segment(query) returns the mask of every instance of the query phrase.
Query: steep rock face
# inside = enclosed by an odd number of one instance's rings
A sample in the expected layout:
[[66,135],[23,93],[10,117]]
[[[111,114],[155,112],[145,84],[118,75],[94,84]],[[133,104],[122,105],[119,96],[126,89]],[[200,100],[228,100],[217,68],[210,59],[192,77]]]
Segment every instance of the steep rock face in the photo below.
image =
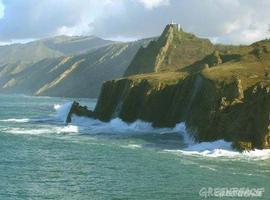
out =
[[103,86],[101,94],[95,110],[96,117],[104,121],[109,121],[111,118],[118,117],[125,121],[130,122],[140,119],[153,123],[153,126],[160,127],[173,127],[177,123],[184,121],[194,136],[197,141],[210,141],[219,139],[223,139],[234,142],[235,147],[240,149],[263,148],[270,148],[269,122],[270,108],[270,83],[262,82],[243,88],[240,78],[234,78],[227,82],[219,82],[212,80],[200,73],[188,77],[183,76],[179,78],[177,82],[172,83],[160,82],[152,82],[152,80],[146,79],[141,80],[123,79],[116,81],[106,82]]
[[133,60],[125,72],[124,76],[153,72],[158,72],[168,70],[173,70],[180,69],[193,63],[198,60],[203,58],[214,50],[214,47],[208,39],[203,39],[199,38],[192,34],[184,32],[182,29],[178,29],[172,24],[166,25],[166,27],[161,36],[155,41],[150,42],[148,46],[144,48],[140,48]]

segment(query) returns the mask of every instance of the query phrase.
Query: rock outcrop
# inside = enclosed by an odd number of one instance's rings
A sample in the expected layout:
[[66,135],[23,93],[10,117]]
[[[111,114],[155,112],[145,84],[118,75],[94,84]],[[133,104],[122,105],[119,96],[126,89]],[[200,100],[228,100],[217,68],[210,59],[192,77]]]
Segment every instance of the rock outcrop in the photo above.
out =
[[95,118],[95,113],[93,111],[89,110],[88,109],[86,106],[80,106],[78,102],[74,101],[72,104],[69,112],[66,119],[66,123],[70,123],[72,119],[72,115],[82,116],[84,117]]

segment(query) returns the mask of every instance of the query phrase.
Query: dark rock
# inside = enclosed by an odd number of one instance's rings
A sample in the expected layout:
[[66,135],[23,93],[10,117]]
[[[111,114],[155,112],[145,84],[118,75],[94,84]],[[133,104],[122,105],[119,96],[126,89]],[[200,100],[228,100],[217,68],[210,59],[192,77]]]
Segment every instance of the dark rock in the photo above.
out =
[[150,122],[156,127],[173,127],[176,123],[185,122],[189,130],[194,133],[194,136],[197,141],[211,141],[221,139],[232,141],[237,149],[270,148],[270,123],[269,119],[270,109],[270,101],[269,86],[262,83],[257,84],[244,90],[242,84],[241,79],[238,77],[227,83],[222,82],[218,83],[207,78],[201,74],[196,74],[172,84],[158,83],[153,84],[150,80],[137,80],[123,79],[116,81],[109,81],[104,84],[102,91],[95,110],[96,117],[104,121],[108,121],[114,117],[119,117],[123,120],[129,122],[133,122],[138,119]]
[[87,106],[80,106],[78,102],[74,101],[72,104],[71,108],[66,119],[66,123],[70,123],[71,121],[72,114],[73,115],[75,115],[85,117],[95,118],[95,113],[92,111],[87,109]]

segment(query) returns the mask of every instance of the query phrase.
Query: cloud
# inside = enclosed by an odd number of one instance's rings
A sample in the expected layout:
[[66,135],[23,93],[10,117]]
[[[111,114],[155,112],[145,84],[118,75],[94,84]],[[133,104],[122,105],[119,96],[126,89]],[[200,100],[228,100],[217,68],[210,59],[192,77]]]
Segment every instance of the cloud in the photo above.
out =
[[[34,38],[47,37],[52,35],[57,34],[57,32],[65,27],[69,30],[68,28],[75,27],[82,23],[85,23],[85,19],[89,23],[94,20],[97,15],[102,11],[102,6],[99,1],[79,0],[38,0],[40,1],[32,0],[2,0],[5,8],[4,18],[0,19],[0,40]],[[75,33],[83,32],[83,30],[79,30]]]
[[161,6],[168,5],[169,5],[169,0],[137,0],[140,2],[147,8],[150,9]]
[[[239,44],[240,43],[250,43],[270,36],[268,30],[270,22],[270,0],[264,0],[257,1],[251,0],[207,0],[203,1],[199,0],[104,0],[39,0],[37,4],[37,0],[2,0],[5,9],[4,16],[0,21],[0,42],[6,42],[30,38],[38,38],[47,37],[59,34],[77,35],[92,34],[107,38],[142,38],[156,36],[160,34],[166,24],[172,20],[181,24],[185,31],[192,32],[200,36],[211,38],[214,42]],[[0,4],[0,16],[1,14],[1,2]]]

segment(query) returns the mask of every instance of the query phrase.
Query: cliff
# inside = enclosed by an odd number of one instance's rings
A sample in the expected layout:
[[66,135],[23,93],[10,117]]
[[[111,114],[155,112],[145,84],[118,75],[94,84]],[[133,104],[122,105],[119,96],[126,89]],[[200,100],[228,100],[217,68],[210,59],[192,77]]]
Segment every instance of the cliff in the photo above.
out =
[[[234,147],[241,150],[259,148],[259,149],[270,148],[270,41],[264,40],[255,43],[249,46],[228,46],[216,45],[212,52],[200,59],[195,60],[194,62],[171,70],[172,63],[185,63],[174,56],[172,51],[165,51],[164,58],[169,57],[173,58],[170,65],[164,65],[163,58],[154,73],[139,74],[122,78],[117,80],[108,81],[103,84],[101,92],[95,110],[91,113],[93,118],[97,118],[103,121],[108,121],[113,118],[118,117],[127,122],[133,122],[138,119],[153,123],[153,127],[172,127],[181,122],[185,122],[189,131],[197,141],[211,141],[221,139],[233,142]],[[171,26],[167,26],[162,36],[157,41],[164,37],[164,33],[176,32]],[[140,49],[132,63],[141,64],[137,57],[139,53],[143,49]],[[151,44],[145,50],[148,55],[156,52],[150,49]],[[173,42],[176,46],[176,50],[181,45]],[[160,55],[156,55],[156,60],[159,60]],[[70,114],[82,114],[75,112]]]
[[[101,93],[94,112],[94,117],[104,121],[108,121],[113,118],[118,117],[127,122],[132,122],[138,119],[150,122],[156,127],[173,127],[176,123],[185,122],[187,127],[197,141],[211,141],[219,139],[224,139],[232,142],[237,149],[270,148],[270,89],[269,64],[267,61],[270,57],[269,53],[270,41],[264,41],[254,44],[248,47],[235,56],[235,54],[220,55],[216,52],[193,64],[175,72],[167,72],[143,74],[106,82],[103,85]],[[219,57],[213,61],[221,61],[212,65],[207,62]],[[205,61],[210,67],[201,68]]]
[[173,74],[162,74],[160,78],[155,74],[142,77],[132,77],[115,81],[106,82],[103,86],[101,94],[95,110],[96,117],[104,121],[109,121],[111,118],[118,117],[125,121],[130,122],[140,119],[145,121],[152,122],[154,127],[173,127],[176,123],[185,122],[188,128],[197,141],[210,141],[219,139],[223,139],[234,142],[235,147],[242,149],[261,148],[270,148],[269,118],[270,112],[270,81],[261,74],[251,80],[247,80],[251,75],[229,76],[215,75],[216,69],[212,69],[208,69],[193,75],[180,74],[173,73],[174,79],[168,79],[163,76],[169,77]]

